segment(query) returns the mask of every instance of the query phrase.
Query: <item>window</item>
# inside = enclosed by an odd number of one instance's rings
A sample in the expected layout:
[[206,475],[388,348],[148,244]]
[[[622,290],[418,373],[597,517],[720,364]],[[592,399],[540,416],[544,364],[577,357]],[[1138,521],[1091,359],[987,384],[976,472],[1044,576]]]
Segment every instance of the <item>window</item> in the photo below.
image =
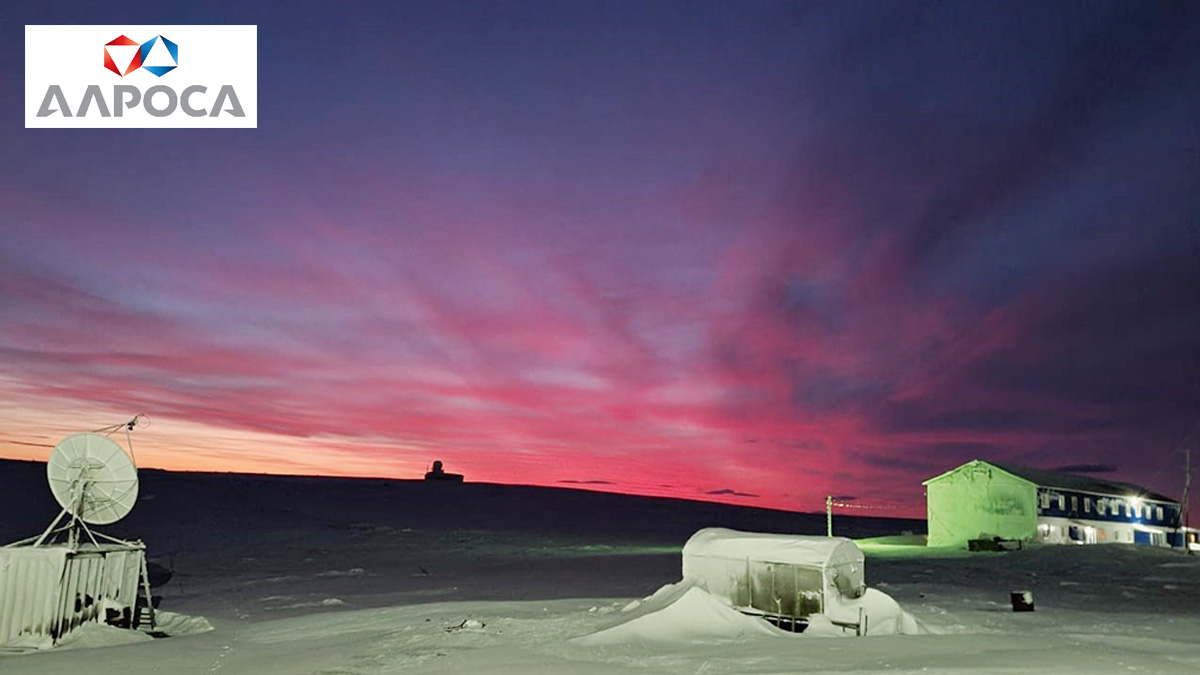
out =
[[1097,503],[1096,506],[1098,515],[1103,516],[1106,514],[1106,500],[1102,499],[1097,499]]
[[1156,507],[1156,519],[1161,522],[1164,518],[1163,508],[1160,506]]
[[1066,499],[1065,495],[1060,494],[1057,495],[1058,507],[1059,510],[1064,511],[1066,510]]
[[1039,494],[1039,498],[1040,508],[1044,510],[1049,508],[1049,494],[1043,491]]
[[1078,499],[1075,495],[1070,498],[1071,508],[1071,513],[1077,513],[1078,509]]
[[1084,497],[1083,502],[1084,512],[1088,514],[1092,513],[1091,512],[1091,501],[1092,501],[1090,497]]

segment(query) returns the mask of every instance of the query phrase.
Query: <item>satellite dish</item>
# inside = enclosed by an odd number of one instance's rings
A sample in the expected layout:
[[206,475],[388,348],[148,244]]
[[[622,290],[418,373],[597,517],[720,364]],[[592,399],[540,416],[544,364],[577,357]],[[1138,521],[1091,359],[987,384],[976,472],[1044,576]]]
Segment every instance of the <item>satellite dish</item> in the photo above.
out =
[[138,491],[137,471],[131,459],[117,443],[98,433],[78,433],[67,437],[57,444],[53,450],[47,464],[47,476],[52,493],[63,509],[86,523],[100,525],[116,522],[129,513],[136,502]]

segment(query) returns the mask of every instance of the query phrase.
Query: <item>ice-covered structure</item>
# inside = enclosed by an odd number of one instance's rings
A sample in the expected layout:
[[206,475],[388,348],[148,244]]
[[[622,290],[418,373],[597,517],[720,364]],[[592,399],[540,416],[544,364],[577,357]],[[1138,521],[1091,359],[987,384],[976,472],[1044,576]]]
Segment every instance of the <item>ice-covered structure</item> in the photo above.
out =
[[[695,533],[685,544],[682,555],[683,581],[693,583],[745,613],[762,615],[776,625],[792,629],[812,615],[825,614],[844,601],[860,598],[866,592],[863,554],[851,540],[840,537],[785,535],[741,532],[722,528],[706,528]],[[843,618],[857,627],[859,616],[854,613]]]
[[1182,546],[1178,533],[1181,506],[1179,502],[1136,485],[1059,472],[1030,469],[974,460],[925,481],[928,515],[928,545],[966,547],[969,540],[994,538],[1051,543],[1134,543],[1159,546]]
[[[47,463],[47,477],[52,493],[63,509],[42,534],[0,548],[0,649],[40,649],[54,646],[88,624],[107,624],[123,628],[154,627],[155,620],[144,546],[140,541],[127,541],[104,535],[89,526],[115,523],[129,513],[138,498],[137,468],[122,448],[107,437],[96,432],[73,434],[56,445]],[[139,418],[100,431],[133,430]]]
[[144,618],[138,615],[139,593],[142,588],[145,548],[138,542],[69,544],[0,548],[0,648],[37,649],[53,646],[85,624],[104,623],[124,628],[136,627]]

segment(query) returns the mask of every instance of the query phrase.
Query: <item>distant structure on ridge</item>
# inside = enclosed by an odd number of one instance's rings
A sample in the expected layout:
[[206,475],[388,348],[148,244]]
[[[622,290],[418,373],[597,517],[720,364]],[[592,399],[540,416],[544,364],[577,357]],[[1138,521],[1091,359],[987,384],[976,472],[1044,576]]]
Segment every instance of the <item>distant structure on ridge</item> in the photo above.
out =
[[1061,544],[1123,543],[1167,547],[1181,547],[1195,544],[1197,532],[1180,528],[1181,502],[1135,485],[1073,474],[1016,467],[979,460],[975,460],[922,482],[926,489],[928,521],[928,545],[967,547],[970,540],[995,539]]
[[463,482],[464,477],[462,474],[448,473],[443,470],[443,463],[439,460],[434,460],[432,467],[425,475],[423,479],[430,481]]

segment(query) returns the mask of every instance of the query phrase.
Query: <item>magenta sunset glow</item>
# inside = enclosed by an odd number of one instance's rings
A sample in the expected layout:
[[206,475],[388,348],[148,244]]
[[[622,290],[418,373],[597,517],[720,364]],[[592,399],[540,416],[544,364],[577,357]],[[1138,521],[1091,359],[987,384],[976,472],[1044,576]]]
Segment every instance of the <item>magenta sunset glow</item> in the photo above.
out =
[[9,3],[0,12],[11,45],[25,23],[258,24],[258,130],[22,130],[19,77],[5,80],[0,200],[0,457],[43,459],[62,434],[146,413],[154,423],[135,438],[140,465],[178,469],[416,477],[436,458],[475,481],[561,485],[803,510],[821,509],[826,494],[852,495],[893,515],[923,514],[922,480],[975,457],[1051,469],[1076,464],[1177,496],[1182,485],[1182,447],[1200,442],[1200,6],[1196,3],[859,3],[839,2],[194,3]]

